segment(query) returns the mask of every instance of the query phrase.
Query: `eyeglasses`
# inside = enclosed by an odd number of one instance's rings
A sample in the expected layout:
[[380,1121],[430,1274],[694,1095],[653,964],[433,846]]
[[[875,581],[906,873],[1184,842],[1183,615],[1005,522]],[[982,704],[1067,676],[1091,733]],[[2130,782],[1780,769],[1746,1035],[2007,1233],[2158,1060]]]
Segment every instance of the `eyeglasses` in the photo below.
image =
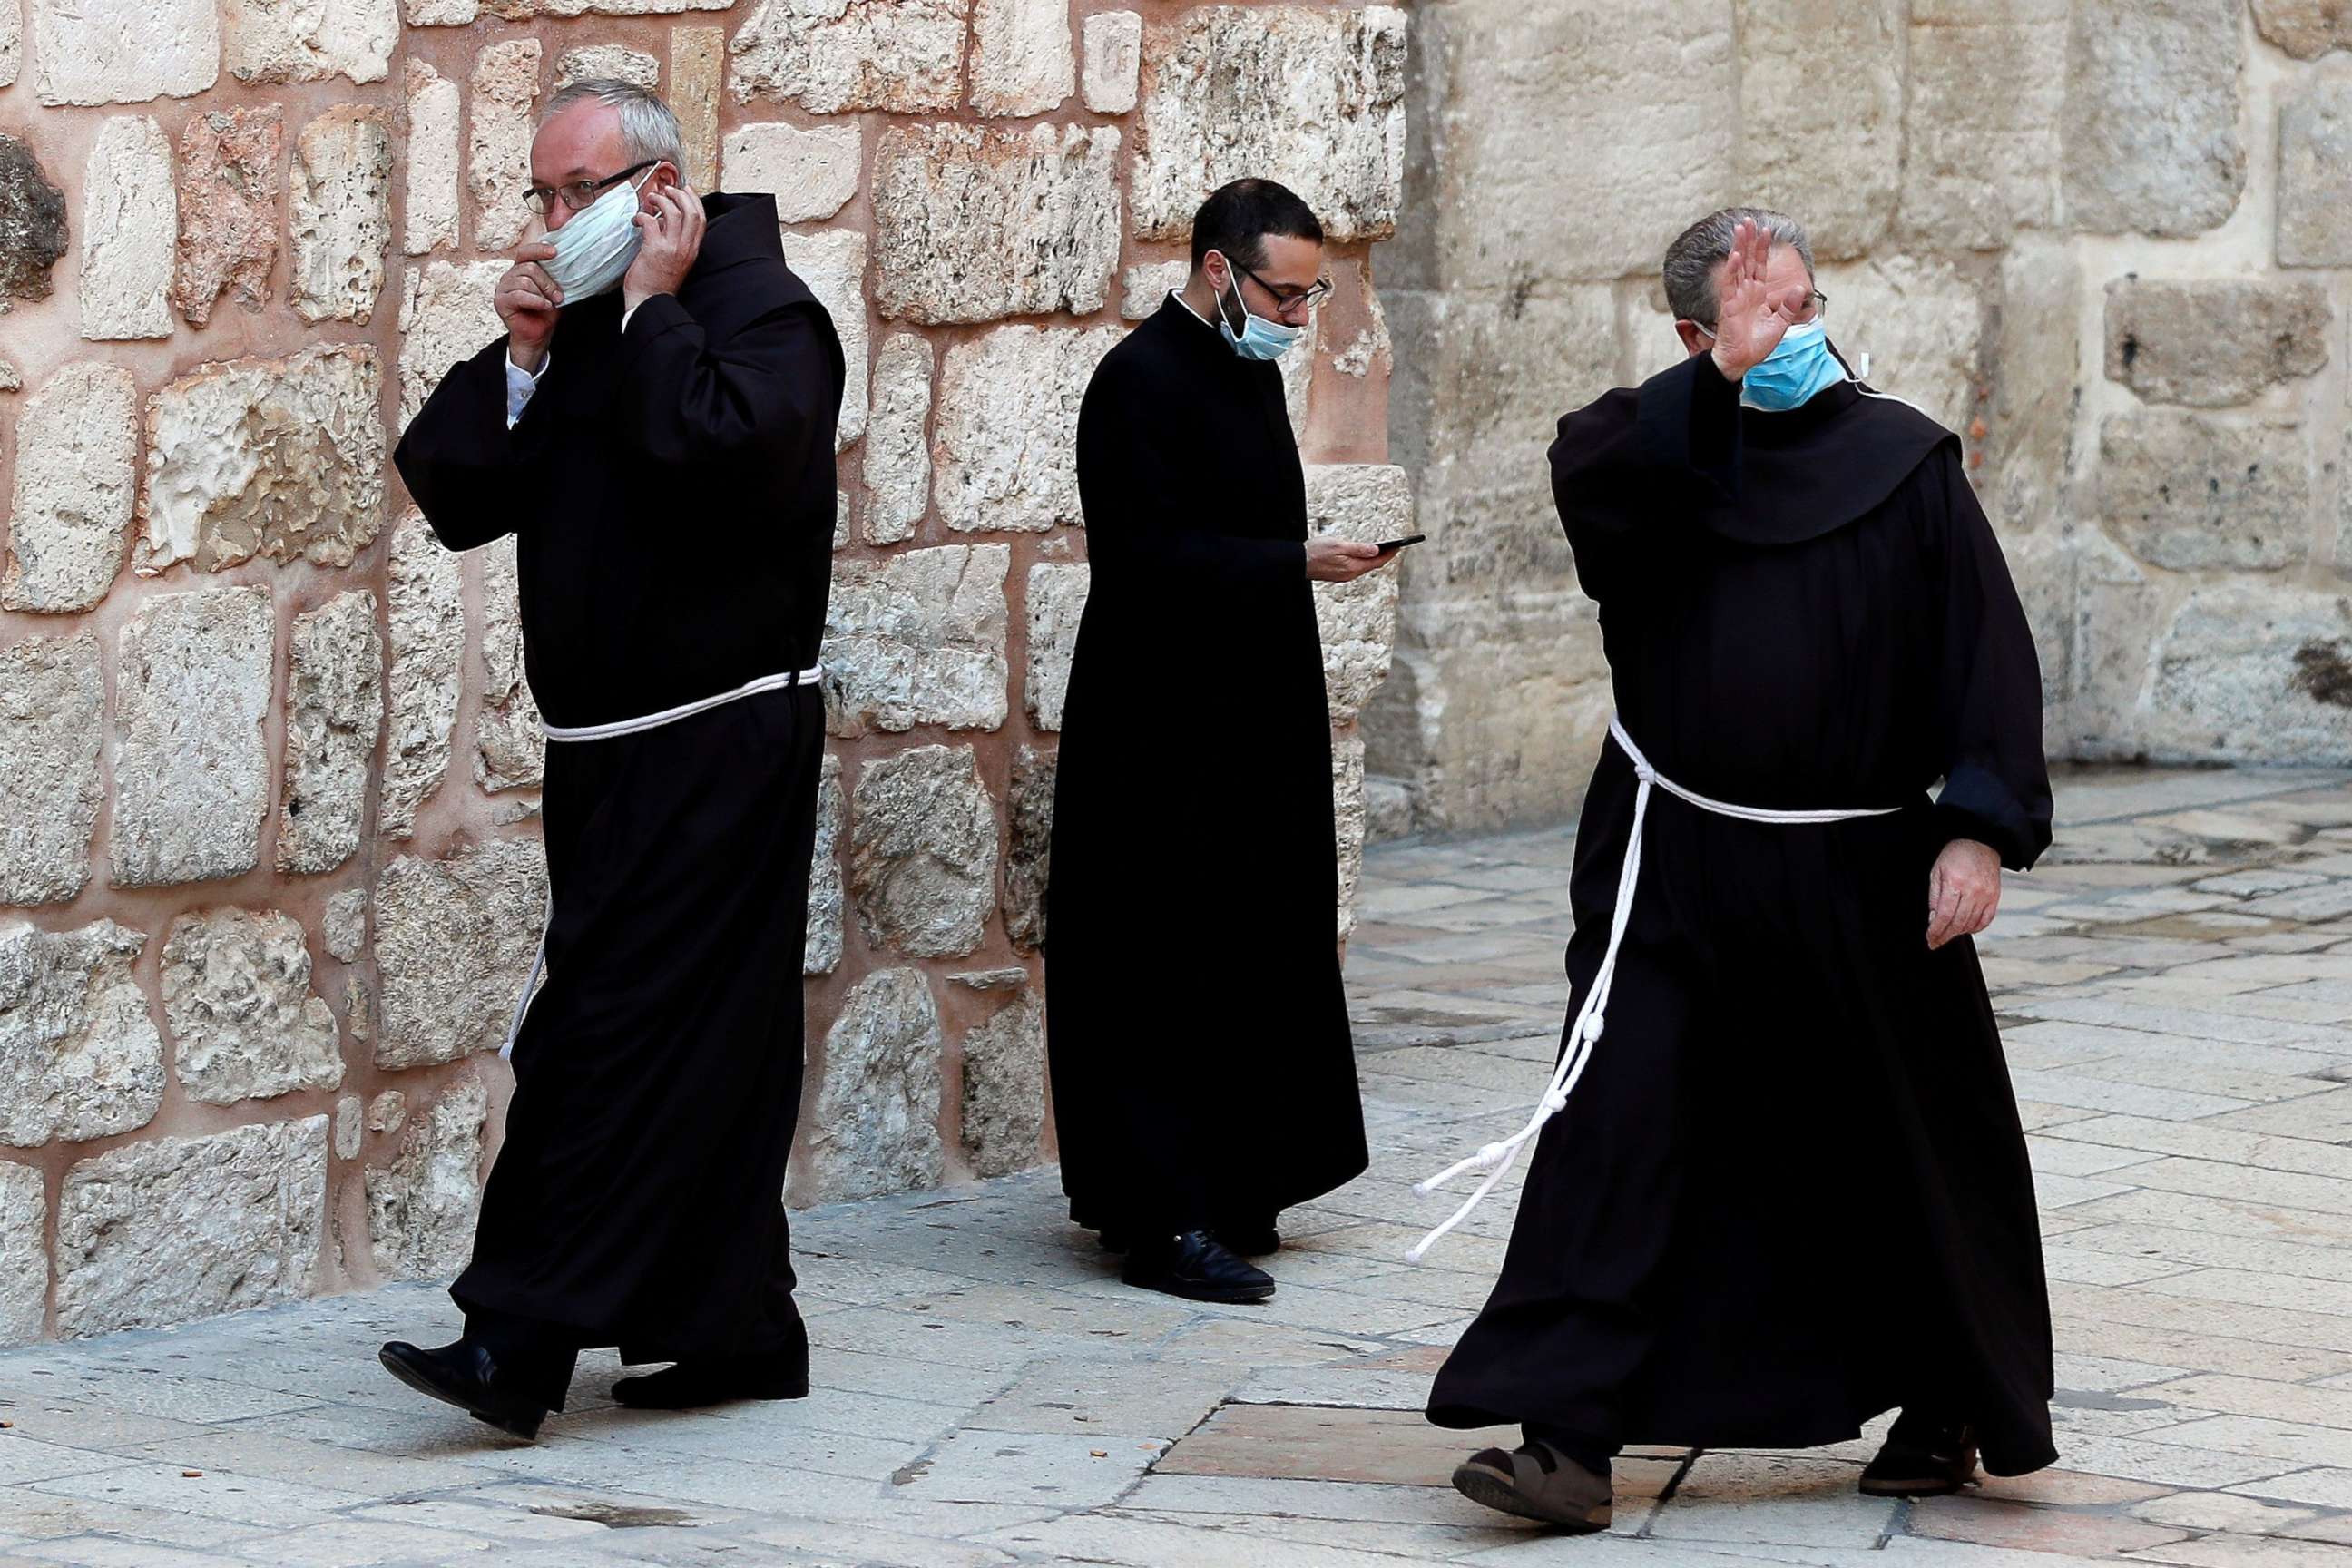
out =
[[1303,304],[1310,309],[1330,295],[1334,287],[1333,280],[1326,276],[1306,289],[1285,289],[1272,285],[1250,268],[1236,262],[1233,264],[1235,269],[1255,282],[1276,300],[1278,309],[1286,311]]
[[[1817,289],[1809,294],[1807,312],[1791,324],[1803,325],[1821,320],[1826,313],[1830,298],[1824,293]],[[1716,334],[1717,328],[1715,323],[1693,322],[1711,337]]]
[[554,187],[536,185],[525,190],[524,200],[533,212],[543,216],[549,215],[559,198],[569,211],[578,212],[592,205],[605,189],[660,163],[660,159],[649,159],[632,165],[617,174],[600,180],[582,180]]

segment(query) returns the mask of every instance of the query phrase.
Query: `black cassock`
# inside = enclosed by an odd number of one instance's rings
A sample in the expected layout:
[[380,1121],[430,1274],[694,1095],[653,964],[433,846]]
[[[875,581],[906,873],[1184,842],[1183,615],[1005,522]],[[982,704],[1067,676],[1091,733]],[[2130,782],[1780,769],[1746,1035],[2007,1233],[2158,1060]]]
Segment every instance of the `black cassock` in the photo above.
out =
[[[1633,912],[1599,1039],[1581,1083],[1539,1137],[1498,1285],[1434,1382],[1430,1419],[1451,1427],[1530,1421],[1598,1442],[1779,1447],[1843,1441],[1883,1409],[1917,1404],[1974,1421],[1989,1470],[2018,1474],[2053,1460],[2051,1335],[2032,1184],[2018,1115],[1973,943],[1926,948],[1929,868],[1948,840],[1979,839],[2022,869],[2048,845],[2051,807],[2035,651],[1998,543],[1966,481],[1958,440],[1911,406],[1840,384],[1786,414],[1742,410],[1737,390],[1704,355],[1565,417],[1551,452],[1557,497],[1585,589],[1597,602],[1622,721],[1661,775],[1719,801],[1775,809],[1902,807],[1896,815],[1810,826],[1738,822],[1654,792]],[[1597,764],[1579,827],[1567,971],[1581,999],[1605,948],[1637,780],[1613,742]]]
[[[816,687],[805,684],[745,697],[641,733],[549,744],[542,817],[551,888],[546,979],[518,1036],[506,1138],[487,1184],[473,1259],[452,1290],[469,1315],[572,1347],[618,1345],[631,1362],[804,1351],[781,1194],[803,1079],[801,971],[824,717]],[[564,309],[536,393],[509,431],[504,337],[447,373],[395,452],[402,477],[444,545],[463,551],[517,533],[527,675],[549,725],[583,729],[655,714],[815,665],[827,599],[836,498],[834,453],[845,363],[831,319],[783,261],[772,197],[709,195],[701,253],[677,294],[647,300],[623,328],[619,290]]]
[[1239,359],[1213,327],[1172,297],[1100,363],[1083,403],[1076,453],[1092,576],[1066,697],[1053,832],[1045,951],[1051,1079],[1064,1177],[1074,1219],[1092,1228],[1149,1232],[1259,1224],[1360,1173],[1368,1160],[1335,937],[1337,879],[1329,721],[1317,621],[1303,554],[1307,528],[1303,472],[1275,366]]

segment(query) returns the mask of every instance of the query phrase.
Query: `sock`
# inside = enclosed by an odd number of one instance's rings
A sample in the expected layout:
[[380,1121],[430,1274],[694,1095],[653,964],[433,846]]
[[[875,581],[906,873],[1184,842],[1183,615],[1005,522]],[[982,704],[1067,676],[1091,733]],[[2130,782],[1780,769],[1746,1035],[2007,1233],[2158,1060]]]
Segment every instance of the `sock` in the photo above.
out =
[[1530,1423],[1524,1426],[1524,1435],[1528,1444],[1548,1446],[1592,1473],[1607,1476],[1619,1446],[1603,1442],[1559,1428]]

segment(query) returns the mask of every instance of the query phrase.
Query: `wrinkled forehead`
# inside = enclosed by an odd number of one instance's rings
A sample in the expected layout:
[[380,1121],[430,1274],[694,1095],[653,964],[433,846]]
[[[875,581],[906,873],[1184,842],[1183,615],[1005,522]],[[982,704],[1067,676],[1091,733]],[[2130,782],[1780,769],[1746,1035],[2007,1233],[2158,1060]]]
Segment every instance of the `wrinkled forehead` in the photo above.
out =
[[546,121],[536,133],[532,143],[530,162],[532,177],[538,184],[559,184],[583,179],[601,179],[625,165],[618,108],[590,99],[570,105]]

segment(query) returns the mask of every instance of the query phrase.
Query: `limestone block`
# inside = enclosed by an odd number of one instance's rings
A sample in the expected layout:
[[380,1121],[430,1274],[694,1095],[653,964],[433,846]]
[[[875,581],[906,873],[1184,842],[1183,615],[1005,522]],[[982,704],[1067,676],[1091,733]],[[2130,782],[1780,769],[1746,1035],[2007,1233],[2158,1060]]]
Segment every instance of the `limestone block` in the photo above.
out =
[[282,110],[275,103],[258,108],[208,111],[189,118],[180,142],[179,229],[173,302],[192,325],[205,325],[219,297],[227,292],[247,311],[258,310],[270,298],[270,276],[278,251],[280,169],[284,150]]
[[989,1017],[966,1032],[962,1044],[961,1142],[973,1175],[984,1178],[1008,1174],[1036,1163],[1043,1133],[1046,1096],[1044,1011],[1040,998],[1025,984]]
[[813,115],[871,109],[908,114],[954,109],[960,100],[970,0],[761,0],[729,45],[733,60],[729,85],[738,103],[758,95],[798,103]]
[[1745,201],[1804,216],[1818,260],[1848,258],[1868,253],[1885,236],[1897,199],[1901,172],[1907,0],[1868,0],[1861,5],[1831,0],[1737,0],[1740,72],[1738,183]]
[[938,1185],[945,1174],[940,1131],[941,1026],[935,1001],[920,970],[890,967],[869,973],[852,986],[825,1039],[809,1145],[820,1202],[851,1201]]
[[1124,335],[1119,328],[1073,329],[1006,326],[948,347],[940,374],[933,442],[936,506],[950,530],[1044,532],[1058,524],[1082,521],[1075,458],[1076,424],[1086,388],[1098,362]]
[[784,235],[783,245],[788,265],[803,280],[831,317],[842,345],[845,363],[845,384],[836,437],[836,449],[846,449],[863,436],[867,411],[868,363],[870,337],[865,287],[868,244],[866,235],[846,229],[810,235]]
[[1007,717],[1006,581],[1011,552],[1004,545],[956,545],[908,551],[877,560],[841,560],[835,563],[822,656],[829,726],[835,734],[854,735],[871,728],[898,733],[925,723],[954,729],[994,731]]
[[401,392],[400,426],[404,429],[450,368],[474,355],[504,332],[494,306],[495,284],[510,264],[501,258],[468,263],[436,261],[406,269],[399,323],[402,339],[398,368]]
[[467,162],[468,186],[477,204],[475,241],[478,251],[505,250],[519,242],[533,221],[522,196],[530,183],[530,149],[535,129],[532,111],[541,63],[541,46],[536,38],[514,38],[488,46],[476,57],[472,77],[473,99],[469,121]]
[[531,967],[545,921],[547,886],[543,850],[533,838],[497,838],[443,860],[400,856],[387,861],[377,883],[375,953],[382,991],[383,1029],[373,1053],[379,1068],[402,1068],[456,1059],[502,1045]]
[[19,1345],[39,1339],[43,1333],[50,1274],[46,1244],[47,1207],[45,1180],[39,1170],[26,1164],[0,1163],[0,1344]]
[[312,1289],[324,1234],[329,1118],[320,1114],[296,1121],[247,1125],[208,1136],[163,1139],[119,1148],[69,1168],[61,1188],[56,1245],[58,1331],[66,1338],[152,1327],[299,1299]]
[[2334,48],[2352,47],[2352,11],[2339,0],[2252,0],[2252,8],[2256,27],[2265,39],[2296,58],[2314,59]]
[[389,838],[411,837],[418,808],[437,791],[449,767],[466,643],[459,557],[441,549],[420,513],[411,510],[394,531],[387,577],[390,637],[389,688],[389,735],[379,805],[379,830]]
[[13,84],[20,71],[22,56],[22,26],[20,8],[15,0],[0,5],[0,89]]
[[877,948],[914,957],[956,957],[978,948],[995,903],[999,842],[993,801],[981,777],[973,748],[928,744],[869,762],[861,768],[852,795],[850,889],[866,938]]
[[218,1105],[274,1097],[299,1089],[331,1089],[341,1086],[343,1071],[334,1016],[311,985],[312,963],[300,923],[281,912],[223,909],[180,916],[163,946],[160,989],[173,1040],[178,1079],[191,1100]]
[[1298,194],[1317,213],[1331,240],[1341,243],[1386,237],[1394,232],[1402,203],[1405,145],[1406,14],[1396,7],[1223,6],[1182,12],[1154,26],[1130,175],[1134,228],[1139,238],[1189,239],[1192,214],[1208,193],[1238,177],[1275,178]]
[[1346,942],[1357,924],[1355,900],[1360,879],[1368,831],[1366,743],[1361,734],[1351,727],[1333,736],[1332,770],[1338,869],[1337,940]]
[[803,127],[782,122],[760,122],[738,128],[724,142],[722,160],[725,190],[740,194],[771,194],[776,200],[780,222],[790,224],[821,221],[834,217],[856,195],[862,174],[862,135],[854,122]]
[[2149,401],[2212,408],[2250,401],[2273,384],[2312,375],[2327,363],[2334,319],[2325,289],[2317,282],[2240,279],[2159,280],[2128,277],[2110,282],[2105,289],[2106,374]]
[[410,1122],[401,1149],[388,1165],[367,1167],[364,1176],[370,1237],[375,1267],[385,1279],[442,1279],[462,1269],[470,1256],[481,1191],[481,1165],[488,1107],[486,1090],[478,1080],[466,1077],[444,1090],[428,1110]]
[[[1395,635],[1400,588],[1398,572],[1392,565],[1348,584],[1315,583],[1313,590],[1323,653],[1328,699],[1333,723],[1349,724],[1370,700],[1388,673]],[[1412,482],[1403,468],[1382,465],[1309,465],[1306,469],[1309,533],[1373,542],[1405,537],[1415,531]]]
[[383,659],[377,631],[375,595],[363,590],[341,593],[320,609],[294,617],[287,700],[286,783],[276,855],[277,868],[283,875],[317,875],[341,866],[360,847],[367,791],[384,717]]
[[726,34],[720,27],[691,26],[676,28],[671,35],[670,85],[667,99],[679,123],[684,159],[681,169],[688,187],[696,191],[718,190],[719,108],[725,66]]
[[2352,726],[2346,722],[2346,709],[2352,706],[2352,607],[2341,595],[2287,589],[2271,584],[2217,584],[2192,591],[2158,639],[2143,717],[2147,749],[2159,759],[2226,759],[2337,767],[2352,762]]
[[455,247],[458,244],[461,94],[458,83],[443,78],[425,61],[411,58],[404,67],[408,121],[405,153],[403,251],[411,257]]
[[368,1101],[365,1120],[368,1130],[378,1132],[398,1132],[406,1121],[406,1099],[401,1091],[388,1089],[380,1092]]
[[[1328,351],[1333,367],[1340,374],[1362,381],[1376,365],[1385,372],[1393,368],[1394,348],[1384,309],[1374,289],[1370,258],[1366,258],[1357,261],[1358,288],[1367,323],[1345,347],[1335,352]],[[1672,341],[1671,323],[1664,336]]]
[[519,598],[518,543],[510,534],[483,548],[481,655],[483,669],[482,707],[478,716],[475,777],[484,790],[492,793],[518,787],[538,787],[543,779],[546,740],[540,712],[527,685]]
[[120,571],[135,495],[133,483],[139,442],[135,383],[130,371],[109,363],[81,363],[63,366],[26,402],[17,419],[7,569],[0,583],[0,608],[48,613],[70,613],[89,609],[103,598]]
[[109,119],[98,132],[86,173],[79,279],[80,336],[95,341],[166,338],[173,331],[169,301],[177,247],[177,209],[171,148],[159,124],[152,118],[138,116]]
[[337,1100],[331,1126],[331,1145],[335,1158],[346,1161],[356,1159],[362,1147],[363,1135],[362,1119],[363,1102],[357,1095],[342,1097]]
[[[2352,80],[2319,77],[2279,110],[2280,153],[2276,257],[2282,266],[2340,266],[2352,263]],[[2347,28],[2352,28],[2352,7],[2345,11]]]
[[1046,933],[1045,897],[1050,870],[1050,848],[1058,753],[1022,744],[1015,752],[1007,800],[1008,837],[1002,910],[1008,938],[1016,951],[1032,954],[1043,945]]
[[2056,532],[2067,518],[2064,501],[2077,400],[2084,279],[2067,242],[2053,237],[2025,236],[2002,257],[1998,328],[1993,351],[1984,468],[1975,476],[1976,489],[2003,540],[2012,540],[2030,531]]
[[1869,383],[1874,387],[1915,403],[1948,429],[1965,431],[1972,420],[1983,375],[1984,303],[1977,281],[1946,262],[1898,256],[1818,269],[1819,287],[1831,298],[1828,332],[1839,350],[1869,354]]
[[2246,153],[2240,133],[2240,79],[2246,61],[2240,0],[2078,0],[2072,6],[2064,131],[2063,192],[2067,221],[2074,228],[2105,234],[2140,233],[2161,237],[2194,236],[2217,226],[2235,210],[2246,181]]
[[[619,79],[650,91],[658,91],[662,63],[654,56],[616,44],[581,45],[566,50],[557,60],[551,89],[558,90],[580,81],[594,79]],[[731,184],[726,187],[731,190],[740,188]]]
[[2053,228],[2058,226],[2067,69],[2067,0],[2008,0],[1990,5],[1937,0],[1914,6],[1908,34],[1909,88],[1902,121],[1903,170],[1898,224],[1901,234],[1941,248],[2000,248],[2021,227]]
[[339,105],[310,121],[299,134],[290,181],[290,296],[298,314],[310,322],[330,320],[368,322],[384,284],[384,259],[391,237],[390,197],[393,165],[391,130],[386,110],[361,105]]
[[23,384],[21,373],[12,363],[0,358],[0,393],[11,393],[20,391]]
[[1142,17],[1133,11],[1110,11],[1087,16],[1083,25],[1083,97],[1087,109],[1099,114],[1122,115],[1132,111],[1137,105],[1141,56]]
[[139,504],[144,530],[135,564],[143,576],[185,562],[205,572],[220,572],[257,556],[343,568],[374,540],[383,524],[384,449],[376,352],[364,344],[309,348],[284,359],[239,360],[204,367],[152,395],[146,414],[147,472]]
[[222,37],[217,0],[29,0],[35,96],[47,106],[141,103],[161,97],[183,97],[212,88],[218,76]]
[[147,940],[143,934],[101,921],[73,930],[46,932],[17,921],[0,924],[0,1143],[32,1149],[59,1139],[79,1142],[135,1131],[153,1120],[163,1093],[163,1045],[131,968]]
[[838,968],[843,957],[845,896],[840,854],[840,840],[845,809],[840,757],[828,752],[821,765],[816,817],[816,836],[810,874],[803,971],[804,975],[830,974]]
[[68,230],[68,206],[62,191],[48,181],[28,143],[15,137],[0,134],[0,300],[43,300],[51,293],[50,268],[66,252]]
[[971,103],[975,111],[991,116],[1026,116],[1045,113],[1058,107],[1074,91],[1076,72],[1067,0],[975,0],[971,70]]
[[477,20],[479,14],[479,0],[404,0],[404,10],[408,25],[414,26],[463,26]]
[[2108,416],[2102,428],[2099,479],[2102,521],[2111,535],[2141,561],[2179,571],[2219,568],[2273,570],[2294,563],[2308,553],[2313,500],[2307,441],[2299,426],[2290,424],[2229,425],[2205,416],[2155,410]]
[[332,896],[326,904],[321,929],[322,942],[330,955],[345,963],[356,963],[365,947],[367,891],[363,887],[352,887]]
[[886,340],[876,363],[872,416],[868,425],[864,467],[866,538],[873,545],[897,543],[912,537],[929,509],[931,464],[927,428],[931,405],[934,352],[928,339],[904,332]]
[[1090,568],[1084,563],[1040,563],[1031,566],[1027,585],[1027,664],[1025,682],[1025,707],[1034,727],[1042,731],[1059,731],[1074,650],[1090,584]]
[[320,81],[340,74],[359,84],[384,80],[401,25],[394,0],[226,0],[224,20],[228,69],[237,79],[256,85]]
[[273,689],[274,617],[268,588],[251,585],[150,596],[122,627],[117,667],[111,852],[113,885],[127,888],[182,883],[237,876],[254,868],[270,795],[269,757],[263,731]]
[[1190,279],[1190,259],[1182,258],[1159,262],[1145,263],[1127,268],[1122,278],[1121,318],[1130,321],[1142,321],[1156,313],[1165,303],[1169,294],[1182,289]]
[[86,629],[68,637],[28,637],[0,651],[0,904],[26,905],[68,900],[88,883],[89,852],[100,801],[100,753],[104,727],[104,696],[96,637]]
[[1017,130],[947,124],[891,128],[879,142],[873,195],[878,265],[875,301],[884,315],[926,324],[984,321],[1010,315],[1053,312],[1091,313],[1105,305],[1119,256],[1118,129],[1042,124]]

